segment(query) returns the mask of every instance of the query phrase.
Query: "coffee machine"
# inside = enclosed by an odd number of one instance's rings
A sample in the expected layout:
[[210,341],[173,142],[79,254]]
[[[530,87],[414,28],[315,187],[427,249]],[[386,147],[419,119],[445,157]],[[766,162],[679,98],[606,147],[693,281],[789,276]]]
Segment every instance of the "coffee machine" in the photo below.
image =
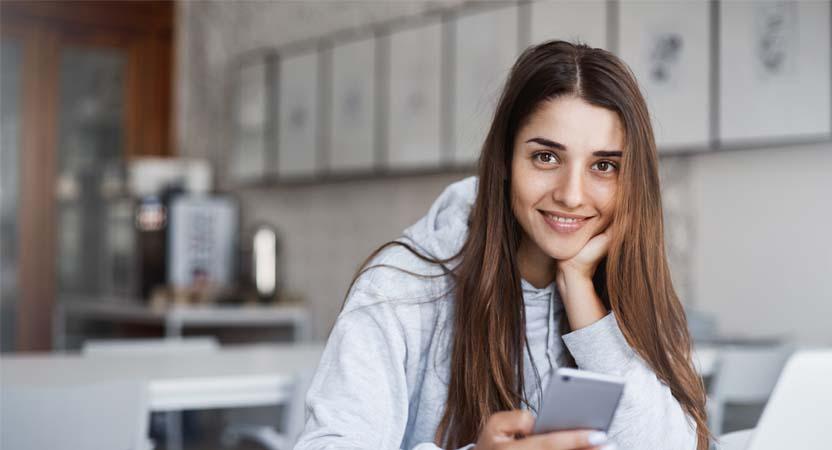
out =
[[225,288],[234,284],[237,268],[238,204],[232,197],[213,194],[211,190],[212,180],[211,168],[207,161],[163,158],[145,158],[132,161],[129,170],[130,189],[135,201],[135,233],[138,282],[136,295],[147,300],[159,289],[174,291],[209,286]]

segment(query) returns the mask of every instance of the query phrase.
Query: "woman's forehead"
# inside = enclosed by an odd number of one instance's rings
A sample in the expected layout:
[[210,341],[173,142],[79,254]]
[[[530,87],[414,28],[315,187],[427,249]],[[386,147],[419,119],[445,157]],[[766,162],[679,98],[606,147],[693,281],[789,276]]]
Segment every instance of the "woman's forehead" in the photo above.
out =
[[568,96],[545,101],[531,114],[519,132],[519,137],[524,142],[529,138],[540,137],[553,140],[565,146],[569,150],[573,149],[590,151],[601,150],[622,150],[624,145],[624,134],[620,119],[615,112],[605,108],[593,105],[578,97]]

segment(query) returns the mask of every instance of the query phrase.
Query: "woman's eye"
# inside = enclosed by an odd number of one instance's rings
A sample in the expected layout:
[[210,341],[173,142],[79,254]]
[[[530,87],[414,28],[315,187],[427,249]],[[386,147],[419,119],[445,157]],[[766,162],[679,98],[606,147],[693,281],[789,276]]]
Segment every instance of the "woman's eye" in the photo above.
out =
[[553,153],[547,152],[541,152],[534,154],[534,158],[542,163],[547,164],[557,163],[558,161],[557,157]]
[[593,168],[602,172],[607,173],[617,170],[617,165],[610,161],[599,161],[593,165]]

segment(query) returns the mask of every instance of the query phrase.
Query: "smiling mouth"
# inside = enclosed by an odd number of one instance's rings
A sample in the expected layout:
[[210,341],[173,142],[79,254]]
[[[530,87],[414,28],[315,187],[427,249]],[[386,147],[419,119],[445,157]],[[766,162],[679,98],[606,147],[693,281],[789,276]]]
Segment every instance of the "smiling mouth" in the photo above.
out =
[[570,233],[576,231],[584,226],[588,220],[592,219],[595,216],[561,215],[544,211],[540,211],[546,223],[555,231],[559,233]]

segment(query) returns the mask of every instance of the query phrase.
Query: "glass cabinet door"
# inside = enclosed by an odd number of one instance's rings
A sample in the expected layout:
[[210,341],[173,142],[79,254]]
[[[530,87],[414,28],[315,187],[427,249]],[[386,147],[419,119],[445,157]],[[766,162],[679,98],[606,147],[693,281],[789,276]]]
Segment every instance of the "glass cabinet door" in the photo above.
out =
[[2,116],[0,120],[0,281],[0,351],[47,351],[61,341],[62,321],[53,320],[60,312],[61,302],[68,298],[95,300],[131,296],[138,279],[135,261],[132,202],[126,185],[126,165],[129,157],[167,156],[173,153],[170,137],[174,22],[174,1],[137,2],[104,1],[80,5],[69,2],[0,1],[0,40],[2,47],[0,66]]
[[124,276],[124,268],[113,264],[113,246],[122,251],[131,249],[130,235],[116,232],[111,225],[114,220],[130,220],[131,210],[125,202],[125,85],[128,55],[126,49],[100,46],[67,46],[60,49],[58,118],[56,201],[57,211],[57,264],[59,297],[82,295],[87,298],[108,293],[104,287],[112,286],[113,275]]
[[14,350],[18,296],[18,239],[19,157],[20,153],[22,112],[21,102],[22,82],[21,72],[22,62],[22,42],[5,38],[0,41],[0,233],[0,321],[0,351],[5,352]]

